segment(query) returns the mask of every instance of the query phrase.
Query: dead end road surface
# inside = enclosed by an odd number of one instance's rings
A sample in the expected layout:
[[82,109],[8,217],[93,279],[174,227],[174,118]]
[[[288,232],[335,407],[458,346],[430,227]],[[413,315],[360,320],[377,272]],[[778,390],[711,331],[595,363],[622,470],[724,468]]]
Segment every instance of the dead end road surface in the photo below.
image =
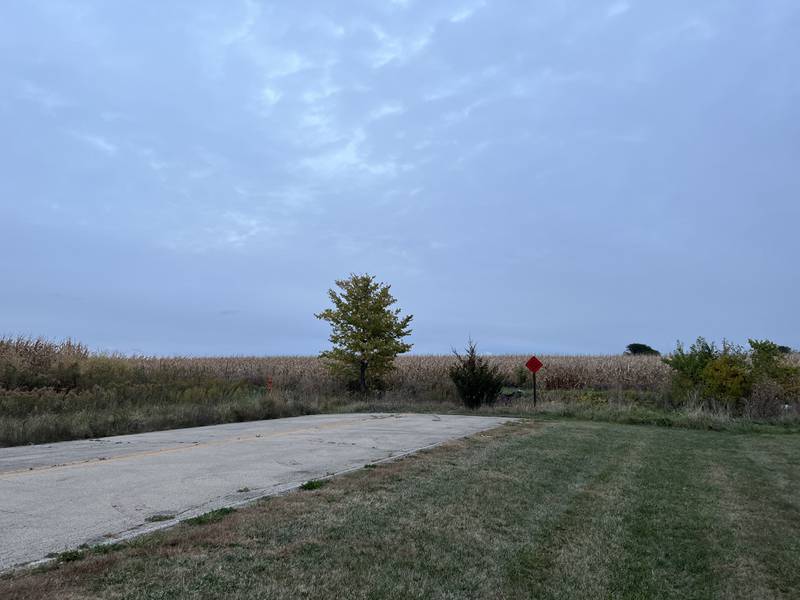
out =
[[344,414],[311,416],[229,424],[0,449],[0,571],[41,560],[47,555],[90,544],[119,541],[222,507],[239,505],[266,496],[290,490],[309,480],[321,478],[489,429],[510,420],[505,418],[420,414]]

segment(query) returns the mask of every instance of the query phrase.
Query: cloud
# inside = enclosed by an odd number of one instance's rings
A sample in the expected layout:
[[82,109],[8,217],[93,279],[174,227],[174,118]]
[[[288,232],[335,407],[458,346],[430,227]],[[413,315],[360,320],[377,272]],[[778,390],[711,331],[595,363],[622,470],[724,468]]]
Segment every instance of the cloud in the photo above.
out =
[[175,250],[201,253],[217,249],[242,249],[257,236],[264,233],[276,235],[280,231],[274,226],[267,224],[263,218],[237,211],[226,211],[207,215],[207,219],[211,221],[211,225],[201,225],[171,232],[162,242],[168,248]]
[[272,79],[286,77],[308,69],[314,66],[312,62],[298,53],[293,51],[288,53],[272,52],[266,51],[266,55],[265,60],[267,69],[265,74],[268,79]]
[[332,97],[341,92],[342,88],[332,83],[328,77],[322,83],[316,84],[313,88],[305,90],[300,96],[302,101],[307,104],[314,104]]
[[330,144],[341,140],[347,136],[339,128],[336,120],[330,110],[324,107],[312,105],[310,109],[302,113],[298,119],[296,131],[291,132],[292,139],[301,146],[307,148]]
[[245,0],[245,15],[241,22],[233,28],[223,33],[221,41],[225,45],[232,45],[247,40],[250,36],[261,15],[261,6],[253,0]]
[[455,82],[441,86],[427,93],[423,94],[423,100],[426,102],[435,102],[449,98],[455,95],[467,85],[467,79],[463,79],[459,82]]
[[647,39],[659,45],[670,44],[686,40],[706,42],[716,38],[717,34],[717,30],[708,20],[697,17],[691,17],[678,24],[656,32],[649,35]]
[[401,171],[410,169],[410,165],[402,165],[393,160],[383,161],[371,161],[363,147],[366,137],[365,131],[359,127],[344,145],[334,150],[304,159],[300,163],[301,167],[319,176],[328,177],[334,177],[358,174],[373,176],[395,176]]
[[310,212],[318,212],[319,207],[317,203],[319,192],[312,184],[286,184],[275,188],[271,186],[265,190],[246,184],[240,183],[233,185],[233,191],[245,201],[252,201],[251,205],[257,204],[263,207],[269,207],[270,211],[285,217],[293,217],[299,212],[306,214]]
[[473,5],[464,7],[460,9],[449,17],[449,21],[454,24],[461,23],[471,18],[477,11],[485,6],[485,2],[481,1]]
[[70,133],[76,139],[109,156],[113,156],[117,154],[118,150],[118,146],[102,136],[84,132],[74,131]]
[[278,103],[282,96],[282,92],[272,87],[266,86],[261,90],[260,98],[263,105],[271,107]]
[[370,111],[368,117],[368,121],[376,121],[394,115],[404,114],[405,108],[401,103],[386,103]]
[[29,81],[23,81],[20,87],[20,97],[24,99],[32,102],[47,112],[52,113],[57,109],[67,106],[69,103],[64,99],[62,95],[55,91],[44,87]]
[[262,232],[270,230],[260,219],[237,212],[227,212],[222,215],[223,222],[217,229],[221,235],[220,236],[221,241],[228,245],[240,247],[252,237]]
[[684,22],[678,29],[678,34],[685,34],[700,40],[708,40],[712,39],[716,36],[717,32],[711,23],[704,19],[693,17]]
[[373,68],[380,68],[394,62],[402,64],[420,53],[430,44],[434,31],[434,27],[429,27],[420,33],[412,36],[396,36],[388,33],[378,25],[372,24],[370,30],[378,41],[379,47],[368,55]]
[[116,111],[109,110],[105,111],[102,111],[99,116],[104,121],[110,123],[119,122],[129,120],[129,116],[127,114]]
[[434,102],[446,99],[465,91],[468,88],[480,84],[485,84],[496,79],[503,71],[500,67],[492,65],[475,72],[473,72],[443,83],[434,89],[423,94],[423,100],[427,102]]
[[459,166],[474,159],[487,150],[494,143],[489,140],[482,140],[459,154],[455,162]]
[[332,37],[339,39],[344,37],[347,33],[347,29],[341,24],[328,20],[315,20],[315,26]]
[[462,108],[448,113],[444,115],[444,120],[450,124],[459,122],[466,119],[477,109],[489,103],[492,99],[488,98],[479,98]]
[[158,173],[172,166],[169,162],[163,160],[153,148],[140,146],[135,147],[135,151],[143,158],[150,169]]
[[271,201],[271,206],[283,214],[288,215],[292,215],[301,210],[306,215],[309,211],[318,212],[319,208],[317,201],[319,193],[312,185],[297,185],[291,184],[281,187],[276,190],[271,190],[265,193],[264,197]]
[[618,1],[608,6],[606,12],[606,16],[609,18],[614,18],[623,15],[629,11],[631,7],[629,3],[624,1]]

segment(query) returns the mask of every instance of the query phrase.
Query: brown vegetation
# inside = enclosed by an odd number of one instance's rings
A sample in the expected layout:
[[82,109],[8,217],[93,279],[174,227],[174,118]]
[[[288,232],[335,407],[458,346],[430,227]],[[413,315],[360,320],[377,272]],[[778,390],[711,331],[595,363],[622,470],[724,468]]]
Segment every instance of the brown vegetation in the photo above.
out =
[[[54,343],[43,340],[0,338],[0,445],[14,445],[142,432],[152,430],[346,410],[428,410],[440,412],[463,410],[448,371],[455,357],[414,355],[397,357],[394,371],[385,379],[386,391],[367,397],[348,393],[345,381],[335,379],[319,358],[304,356],[251,357],[153,357],[93,354],[81,344],[70,341]],[[609,414],[614,421],[684,423],[683,417],[657,415],[652,411],[669,408],[670,368],[657,356],[610,355],[606,356],[541,356],[545,366],[537,375],[543,406],[532,407],[519,395],[500,403],[498,410],[516,414],[540,412],[596,418]],[[489,356],[509,385],[530,392],[532,380],[524,365],[528,355]],[[792,411],[779,414],[780,421],[797,419],[795,401]],[[705,427],[706,419],[688,419]],[[682,405],[681,410],[690,411],[694,406]],[[759,390],[758,402],[767,390]],[[796,354],[790,360],[800,363]],[[759,413],[755,404],[750,412]]]
[[[270,376],[278,389],[310,393],[326,393],[339,388],[341,384],[333,378],[319,358],[308,356],[241,357],[189,357],[153,358],[143,357],[117,358],[130,366],[143,368],[148,373],[177,372],[187,375],[233,380],[242,380],[265,383]],[[633,389],[655,391],[662,389],[669,381],[670,368],[657,357],[617,355],[593,356],[548,355],[540,357],[546,365],[538,376],[538,385],[545,389]],[[454,363],[451,355],[409,355],[397,357],[394,371],[386,381],[389,388],[416,394],[427,392],[445,393],[449,398],[454,391],[448,375],[449,367]],[[524,367],[527,355],[497,355],[490,357],[491,362],[499,367],[510,383],[524,387],[531,384],[530,375]]]

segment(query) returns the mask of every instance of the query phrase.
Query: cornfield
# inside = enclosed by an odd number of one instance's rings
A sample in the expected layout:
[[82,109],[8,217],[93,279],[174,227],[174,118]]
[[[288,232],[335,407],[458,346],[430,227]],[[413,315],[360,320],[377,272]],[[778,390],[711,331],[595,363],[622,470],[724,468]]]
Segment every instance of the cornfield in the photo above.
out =
[[[162,429],[329,412],[363,410],[457,410],[459,401],[448,371],[455,357],[414,355],[400,356],[385,383],[386,392],[367,398],[348,394],[346,383],[334,378],[320,358],[305,356],[247,357],[153,357],[93,354],[81,344],[70,341],[54,343],[43,340],[0,338],[0,446],[97,437]],[[546,404],[568,411],[593,409],[598,402],[606,406],[615,398],[613,409],[644,410],[666,398],[672,371],[659,357],[611,355],[607,356],[539,356],[544,364],[536,379]],[[532,378],[524,366],[528,356],[490,356],[510,387],[531,388]],[[529,406],[522,398],[514,403],[514,411],[548,410]],[[800,365],[800,354],[789,357],[795,365]],[[655,417],[638,415],[649,423]],[[627,421],[635,417],[625,412]]]
[[[322,394],[338,391],[342,383],[334,380],[323,362],[316,357],[306,356],[241,357],[153,357],[91,354],[84,345],[69,341],[54,343],[41,340],[15,339],[0,339],[0,387],[13,387],[8,379],[8,372],[25,373],[37,383],[26,387],[48,387],[48,382],[44,376],[48,372],[64,373],[72,369],[77,377],[90,372],[103,379],[98,384],[127,381],[133,377],[138,380],[169,382],[175,380],[246,382],[259,384],[271,379],[276,389]],[[545,389],[618,389],[659,390],[668,382],[670,368],[658,357],[617,355],[599,356],[553,356],[540,356],[545,365],[537,376],[539,386]],[[394,371],[387,380],[387,387],[414,395],[449,390],[451,386],[447,371],[453,363],[453,357],[448,355],[405,355],[397,358]],[[515,355],[490,356],[491,362],[497,365],[511,386],[529,387],[532,378],[523,366],[528,356]]]
[[[327,394],[341,390],[342,382],[336,381],[319,358],[311,356],[157,357],[91,354],[85,346],[71,341],[56,343],[40,340],[0,338],[0,388],[15,387],[7,380],[9,372],[27,373],[35,379],[42,378],[46,372],[63,373],[73,369],[76,376],[90,372],[100,379],[99,384],[136,380],[169,383],[176,380],[205,382],[210,380],[264,384],[270,379],[276,389],[306,393]],[[552,390],[589,389],[625,389],[649,391],[662,391],[670,379],[670,368],[657,356],[603,355],[545,355],[539,357],[545,365],[537,375],[539,387]],[[413,395],[451,390],[448,369],[454,363],[451,355],[406,355],[396,358],[395,369],[386,382],[388,388]],[[531,386],[531,376],[524,367],[528,355],[496,355],[488,358],[498,367],[510,385],[526,387]],[[794,365],[800,365],[800,354],[796,353],[788,358]],[[28,387],[47,387],[47,381],[43,382]]]

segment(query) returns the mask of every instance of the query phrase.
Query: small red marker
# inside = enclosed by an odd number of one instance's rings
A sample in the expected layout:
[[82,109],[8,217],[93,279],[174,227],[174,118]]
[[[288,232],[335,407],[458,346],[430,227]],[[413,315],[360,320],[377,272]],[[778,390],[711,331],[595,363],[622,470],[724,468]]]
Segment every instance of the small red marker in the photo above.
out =
[[540,370],[543,364],[536,356],[532,356],[525,364],[526,368],[535,374],[539,370]]
[[537,398],[537,394],[536,373],[542,368],[543,364],[536,356],[532,356],[525,364],[526,368],[532,372],[533,376],[533,399],[534,407],[536,406]]

